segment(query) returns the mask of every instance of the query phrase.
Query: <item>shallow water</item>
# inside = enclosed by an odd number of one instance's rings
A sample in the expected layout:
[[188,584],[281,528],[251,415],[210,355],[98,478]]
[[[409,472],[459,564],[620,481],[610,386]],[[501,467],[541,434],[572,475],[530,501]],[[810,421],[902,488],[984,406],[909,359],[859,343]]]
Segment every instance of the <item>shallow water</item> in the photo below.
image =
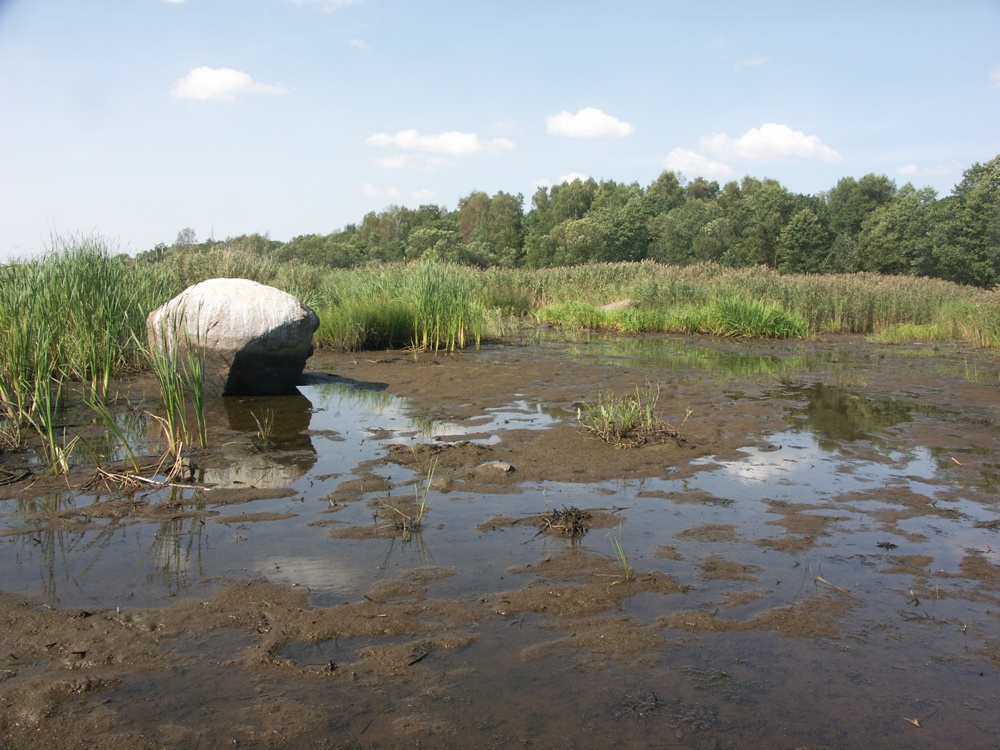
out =
[[[445,675],[433,695],[386,684],[379,695],[340,696],[350,710],[308,736],[352,737],[357,746],[393,746],[400,737],[432,746],[659,747],[987,747],[1000,729],[998,668],[979,652],[1000,636],[1000,594],[963,573],[963,564],[1000,565],[998,530],[985,525],[1000,514],[993,487],[963,479],[951,470],[966,459],[902,433],[917,420],[934,420],[937,407],[811,379],[808,373],[836,367],[851,381],[848,355],[802,350],[763,354],[694,348],[667,340],[590,338],[568,344],[542,338],[536,349],[661,377],[711,378],[736,391],[746,381],[766,383],[766,398],[789,402],[783,428],[759,435],[737,457],[697,459],[685,476],[578,483],[529,480],[510,492],[430,491],[429,519],[417,534],[388,538],[332,538],[330,528],[373,525],[371,501],[387,493],[379,488],[346,505],[329,499],[340,483],[372,470],[400,495],[423,492],[422,477],[406,466],[381,462],[390,446],[465,441],[494,446],[507,430],[543,430],[578,418],[571,410],[519,393],[469,419],[433,420],[377,384],[318,377],[290,398],[228,400],[224,411],[229,430],[253,432],[253,413],[274,409],[276,445],[270,452],[197,477],[210,486],[289,487],[290,495],[213,508],[210,490],[201,501],[219,514],[150,523],[126,518],[79,530],[32,525],[38,512],[76,506],[82,514],[99,497],[63,494],[29,501],[0,500],[0,529],[30,529],[0,538],[3,591],[36,595],[57,607],[142,607],[166,604],[178,596],[208,597],[222,579],[257,577],[310,590],[310,601],[322,607],[359,600],[376,584],[429,568],[450,572],[427,582],[428,599],[483,601],[536,580],[528,566],[571,551],[614,559],[616,539],[631,566],[644,573],[664,573],[687,589],[677,594],[638,593],[596,619],[626,616],[632,628],[650,627],[667,641],[643,656],[618,657],[571,644],[549,647],[569,635],[539,612],[477,624],[474,643],[452,652],[436,651],[419,663]],[[604,510],[620,518],[620,527],[596,528],[574,541],[542,536],[529,524],[482,530],[496,516],[526,517],[560,505]],[[156,676],[125,681],[123,696],[167,701],[181,722],[221,688],[203,674],[196,683]],[[347,660],[368,646],[406,643],[397,637],[289,643],[279,656],[307,669]],[[756,619],[819,600],[836,602],[830,632],[784,631],[785,623]],[[220,633],[177,646],[195,654],[230,650],[247,635]],[[403,704],[422,706],[406,725],[382,720],[389,705],[403,717]],[[247,700],[246,690],[224,681],[220,700]],[[292,703],[316,688],[285,685],[282,693]],[[210,706],[223,723],[237,720],[221,702]],[[150,503],[166,501],[168,489],[147,494]],[[435,709],[448,716],[446,728],[432,723]],[[500,348],[481,356],[501,360],[511,353]],[[195,491],[182,489],[176,499],[191,502]]]

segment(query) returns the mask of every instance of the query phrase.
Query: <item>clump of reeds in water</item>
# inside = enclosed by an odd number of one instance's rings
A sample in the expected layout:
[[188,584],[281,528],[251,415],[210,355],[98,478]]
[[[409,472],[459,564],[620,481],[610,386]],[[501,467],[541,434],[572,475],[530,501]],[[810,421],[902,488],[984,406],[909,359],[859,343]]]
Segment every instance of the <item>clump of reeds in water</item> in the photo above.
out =
[[620,448],[635,448],[652,441],[671,439],[681,442],[683,438],[681,431],[693,412],[688,408],[683,419],[676,427],[662,419],[658,413],[658,403],[660,395],[660,385],[647,383],[641,390],[637,385],[634,393],[618,396],[611,394],[600,394],[595,401],[584,403],[578,410],[578,421],[591,433],[608,443]]
[[329,285],[338,290],[319,307],[320,325],[316,336],[321,345],[350,350],[409,346],[422,351],[454,351],[481,342],[485,317],[483,306],[479,300],[479,287],[475,282],[477,271],[461,266],[431,261],[423,261],[403,266],[396,265],[336,272],[336,277],[343,282]]
[[414,317],[413,346],[418,349],[437,351],[441,349],[448,351],[464,348],[469,340],[479,344],[481,337],[481,312],[474,299],[470,270],[459,267],[431,262],[424,262],[414,266],[407,285],[407,297],[413,305]]
[[39,436],[45,458],[56,471],[66,471],[74,441],[56,427],[63,406],[69,381],[82,383],[89,398],[105,404],[109,396],[109,382],[114,375],[137,366],[139,359],[136,334],[143,329],[150,286],[138,280],[130,259],[111,255],[105,242],[98,238],[75,238],[68,240],[55,240],[53,248],[41,258],[16,262],[0,267],[0,408],[8,436],[27,428]]
[[193,339],[187,332],[183,314],[162,321],[157,343],[152,343],[146,351],[149,367],[156,380],[160,396],[162,413],[152,417],[161,425],[168,443],[168,452],[175,457],[180,457],[184,444],[192,442],[189,431],[189,404],[195,418],[199,443],[204,448],[207,444],[207,423],[205,413],[205,378],[203,356],[197,331]]
[[689,304],[663,308],[653,306],[604,309],[579,301],[566,302],[541,309],[538,316],[541,320],[565,327],[592,330],[605,330],[623,333],[669,333],[704,334],[743,338],[802,338],[808,334],[808,326],[802,317],[785,309],[779,303],[748,299],[736,296],[719,298],[700,304]]

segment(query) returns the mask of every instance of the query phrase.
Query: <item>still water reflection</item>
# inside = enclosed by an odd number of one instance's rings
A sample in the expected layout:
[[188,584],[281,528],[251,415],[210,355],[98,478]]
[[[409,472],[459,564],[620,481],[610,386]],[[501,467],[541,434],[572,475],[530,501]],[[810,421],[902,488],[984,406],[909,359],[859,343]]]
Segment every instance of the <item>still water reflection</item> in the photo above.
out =
[[[226,466],[200,468],[196,479],[213,488],[290,488],[234,507],[214,503],[211,490],[200,496],[190,489],[164,489],[143,494],[141,502],[178,507],[177,515],[154,523],[90,514],[87,507],[103,500],[102,496],[59,494],[44,498],[0,501],[0,561],[4,590],[40,594],[53,604],[152,604],[185,592],[197,593],[219,577],[254,574],[308,586],[320,602],[360,594],[389,570],[423,564],[428,559],[464,572],[443,585],[454,593],[480,588],[517,560],[507,541],[482,540],[475,526],[495,514],[534,513],[551,502],[601,505],[609,492],[632,497],[647,540],[669,536],[678,524],[729,523],[775,536],[773,500],[819,506],[844,498],[839,525],[864,525],[863,513],[879,500],[866,495],[883,488],[914,493],[942,506],[950,502],[962,519],[982,520],[987,517],[975,503],[963,502],[937,472],[937,462],[925,447],[895,448],[886,431],[913,418],[915,407],[901,401],[868,399],[844,387],[787,382],[789,374],[816,365],[816,357],[789,351],[788,356],[756,355],[751,351],[695,350],[686,343],[660,339],[588,337],[568,344],[542,338],[531,345],[607,363],[648,366],[659,372],[704,371],[726,378],[767,377],[778,380],[773,393],[798,405],[787,415],[788,430],[768,436],[768,449],[747,449],[739,460],[704,460],[695,476],[683,481],[645,480],[640,487],[541,484],[524,487],[516,497],[477,496],[449,506],[444,521],[421,534],[422,553],[378,543],[329,537],[330,508],[321,500],[363,465],[383,457],[390,445],[465,440],[490,444],[506,429],[544,429],[575,416],[522,397],[467,420],[437,420],[414,415],[407,402],[380,385],[315,374],[293,397],[226,399],[213,413],[217,425],[239,435],[254,434],[264,414],[274,414],[270,449],[256,452],[224,447]],[[953,569],[968,544],[989,550],[988,531],[959,531],[954,518],[936,518],[935,537],[943,564]],[[647,498],[678,497],[696,491],[715,502],[674,505],[670,514],[648,515],[659,506]],[[371,510],[357,503],[338,511],[335,521],[362,525]],[[378,472],[393,485],[415,478],[408,467],[381,465]],[[865,457],[845,454],[843,446],[874,439],[881,452]],[[907,519],[908,534],[920,534],[928,519]],[[209,509],[210,515],[187,515],[181,510],[193,504]],[[653,548],[633,538],[635,555],[652,555]],[[129,423],[131,434],[139,435],[149,426]],[[493,543],[502,565],[489,563]]]

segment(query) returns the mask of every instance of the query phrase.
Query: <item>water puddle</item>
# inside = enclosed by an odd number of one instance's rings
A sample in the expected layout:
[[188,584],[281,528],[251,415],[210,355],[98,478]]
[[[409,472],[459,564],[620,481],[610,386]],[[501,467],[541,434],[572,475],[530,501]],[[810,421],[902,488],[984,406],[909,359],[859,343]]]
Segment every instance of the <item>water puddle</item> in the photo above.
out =
[[[434,419],[380,384],[316,375],[291,398],[225,400],[212,419],[235,436],[253,434],[267,411],[275,415],[271,447],[254,453],[236,443],[222,448],[226,461],[195,469],[195,480],[213,489],[165,488],[145,492],[135,501],[164,510],[159,519],[97,513],[108,494],[66,494],[0,502],[0,563],[4,591],[35,595],[57,607],[158,607],[185,597],[209,598],[229,580],[260,579],[307,592],[317,623],[300,626],[267,657],[310,676],[378,686],[399,717],[385,721],[375,699],[359,695],[341,736],[388,743],[426,733],[443,747],[470,735],[503,747],[528,737],[544,745],[616,736],[622,747],[647,747],[651,737],[689,747],[832,745],[856,745],[863,729],[871,747],[896,747],[919,730],[902,720],[939,714],[939,737],[963,727],[971,746],[998,726],[979,711],[1000,686],[982,651],[996,643],[996,568],[1000,563],[995,480],[964,465],[990,456],[992,445],[951,449],[916,439],[917,429],[962,431],[950,414],[911,398],[884,398],[807,373],[855,366],[848,355],[799,350],[757,354],[652,338],[616,340],[593,336],[566,344],[547,338],[482,353],[481,360],[552,355],[601,367],[629,367],[652,380],[707,378],[730,394],[742,379],[763,381],[768,399],[782,403],[783,428],[748,436],[739,452],[694,458],[684,472],[583,483],[517,479],[479,492],[432,483],[423,451],[451,446],[472,455],[502,443],[509,430],[540,432],[575,424],[577,415],[524,389],[466,419]],[[178,654],[227,658],[258,648],[241,628],[178,640]],[[613,520],[570,539],[548,534],[530,519],[557,507],[581,508]],[[182,675],[148,674],[121,693],[146,697],[187,689]],[[350,603],[375,624],[341,636],[321,618]],[[417,696],[386,678],[426,668],[443,677]],[[386,530],[387,511],[426,501],[426,521]],[[796,706],[815,716],[784,725],[776,718]],[[439,701],[468,707],[438,725]],[[858,731],[823,717],[858,713]],[[289,684],[283,696],[307,704],[309,691]],[[133,420],[122,424],[138,442],[150,426]],[[949,698],[967,690],[974,717]],[[412,452],[413,461],[384,460],[393,451]],[[121,460],[121,448],[109,440],[103,454]],[[203,673],[189,688],[211,694]],[[234,683],[222,693],[251,697]],[[263,639],[274,625],[269,621],[257,629]],[[402,706],[420,704],[420,717]]]

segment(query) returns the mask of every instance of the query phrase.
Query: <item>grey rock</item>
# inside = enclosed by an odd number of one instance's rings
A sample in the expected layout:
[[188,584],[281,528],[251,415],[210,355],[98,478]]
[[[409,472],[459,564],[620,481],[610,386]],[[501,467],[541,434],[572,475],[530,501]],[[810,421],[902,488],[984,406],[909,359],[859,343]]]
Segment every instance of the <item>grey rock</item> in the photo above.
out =
[[515,470],[514,466],[506,462],[500,461],[489,461],[479,465],[477,468],[491,470],[506,473],[514,472]]
[[150,349],[165,351],[176,345],[181,363],[191,347],[202,354],[205,376],[205,393],[212,395],[275,395],[293,392],[307,360],[313,352],[312,337],[320,322],[314,311],[290,294],[248,279],[211,279],[189,287],[176,297],[150,313],[146,320]]
[[633,300],[627,298],[625,299],[621,299],[604,305],[601,309],[604,311],[613,311],[621,309],[631,309],[637,306]]

